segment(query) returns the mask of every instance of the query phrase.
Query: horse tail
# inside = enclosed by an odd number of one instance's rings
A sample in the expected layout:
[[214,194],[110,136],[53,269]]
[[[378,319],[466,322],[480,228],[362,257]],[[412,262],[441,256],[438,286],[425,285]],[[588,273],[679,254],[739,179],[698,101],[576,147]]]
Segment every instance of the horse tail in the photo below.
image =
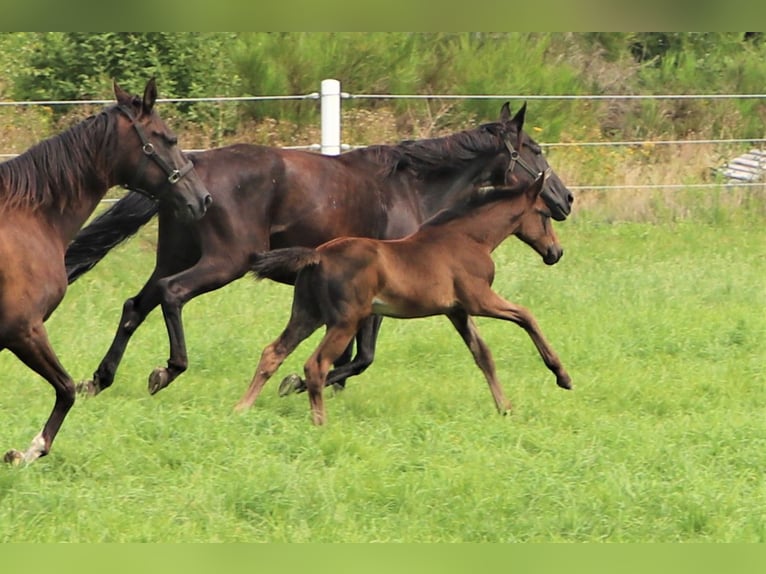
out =
[[250,268],[258,279],[269,279],[283,283],[294,284],[297,274],[305,267],[316,265],[320,262],[320,253],[315,249],[303,247],[293,247],[268,251],[255,254],[252,259]]
[[149,198],[136,192],[130,192],[79,232],[68,246],[65,256],[66,270],[69,284],[91,269],[112,249],[135,234],[140,228],[154,217],[158,211],[158,204]]

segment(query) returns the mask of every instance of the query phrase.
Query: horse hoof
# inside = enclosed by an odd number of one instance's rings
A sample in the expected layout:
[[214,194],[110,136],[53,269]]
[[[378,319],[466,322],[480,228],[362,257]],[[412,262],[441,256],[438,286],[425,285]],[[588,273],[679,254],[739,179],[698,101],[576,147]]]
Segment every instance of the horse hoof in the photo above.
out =
[[4,458],[4,462],[15,466],[20,465],[24,458],[23,453],[13,449],[5,453]]
[[169,375],[166,368],[158,367],[150,374],[148,382],[148,391],[152,396],[164,388],[169,384]]
[[78,383],[75,385],[76,394],[80,396],[94,396],[98,394],[98,390],[93,380],[86,380]]
[[280,397],[284,397],[294,393],[300,392],[306,389],[304,381],[296,374],[291,374],[284,378],[281,382],[278,389],[278,393]]
[[557,378],[557,385],[562,388],[567,390],[571,390],[573,388],[571,378],[569,375],[565,375]]

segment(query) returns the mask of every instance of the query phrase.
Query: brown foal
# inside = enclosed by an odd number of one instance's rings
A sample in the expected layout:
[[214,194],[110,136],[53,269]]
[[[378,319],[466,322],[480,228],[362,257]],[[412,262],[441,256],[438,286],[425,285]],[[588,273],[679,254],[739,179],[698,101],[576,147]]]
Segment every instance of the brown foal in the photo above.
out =
[[512,187],[494,188],[487,192],[478,191],[469,201],[455,208],[441,212],[427,221],[413,234],[398,240],[378,240],[366,238],[341,238],[330,241],[315,249],[296,247],[261,253],[254,258],[252,269],[258,278],[277,278],[287,272],[298,272],[290,320],[281,335],[264,349],[252,382],[235,409],[243,410],[253,405],[264,385],[291,352],[322,325],[326,325],[326,334],[304,367],[313,420],[318,426],[326,421],[322,394],[328,371],[355,335],[361,321],[374,314],[399,318],[413,318],[445,314],[458,331],[487,380],[498,411],[504,413],[511,409],[498,380],[490,350],[479,335],[472,316],[493,317],[512,321],[526,330],[560,387],[570,390],[572,381],[529,310],[504,299],[491,289],[495,268],[490,254],[508,236],[515,235],[539,253],[547,265],[555,264],[563,253],[550,221],[550,213],[540,195],[546,175],[540,173],[534,181],[519,181]]

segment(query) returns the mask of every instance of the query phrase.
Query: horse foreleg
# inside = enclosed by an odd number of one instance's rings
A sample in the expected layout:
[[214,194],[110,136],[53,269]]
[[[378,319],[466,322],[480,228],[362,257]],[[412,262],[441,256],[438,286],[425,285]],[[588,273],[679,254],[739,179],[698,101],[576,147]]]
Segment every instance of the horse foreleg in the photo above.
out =
[[554,373],[558,387],[566,389],[572,389],[571,378],[564,368],[559,358],[544,336],[537,322],[531,312],[522,306],[509,302],[489,289],[487,293],[479,303],[480,310],[472,314],[508,320],[522,327],[530,337],[538,351],[543,361],[550,371]]
[[497,378],[495,366],[490,349],[479,335],[478,330],[472,318],[464,310],[456,310],[447,315],[473,356],[476,363],[484,375],[489,385],[498,412],[505,414],[511,410],[511,404],[506,398]]
[[150,393],[154,394],[167,386],[188,368],[188,359],[182,317],[183,306],[192,299],[200,295],[217,289],[242,276],[247,269],[245,263],[237,267],[229,258],[220,258],[224,266],[204,257],[193,266],[177,274],[161,279],[158,283],[162,311],[169,339],[170,353],[166,367],[156,367],[149,376],[148,387]]
[[156,271],[137,295],[126,300],[123,306],[121,317],[111,345],[96,370],[91,381],[83,381],[77,385],[78,392],[90,395],[96,395],[113,384],[116,372],[120,364],[132,335],[144,321],[149,314],[160,302],[160,294],[157,286]]
[[7,347],[25,364],[48,381],[55,389],[55,401],[53,409],[41,432],[36,435],[26,451],[9,450],[4,456],[4,460],[13,464],[23,463],[30,463],[49,452],[54,439],[75,400],[75,388],[74,383],[59,361],[51,347],[44,327],[41,322],[32,326],[18,339]]

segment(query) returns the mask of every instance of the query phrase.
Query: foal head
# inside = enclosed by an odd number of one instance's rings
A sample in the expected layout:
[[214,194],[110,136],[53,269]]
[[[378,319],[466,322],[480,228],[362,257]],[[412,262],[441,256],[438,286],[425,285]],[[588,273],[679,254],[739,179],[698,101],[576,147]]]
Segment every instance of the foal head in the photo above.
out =
[[114,91],[117,101],[118,131],[119,135],[115,171],[117,182],[132,190],[141,192],[169,203],[182,219],[197,219],[202,216],[212,199],[206,188],[194,170],[191,161],[185,157],[178,145],[177,137],[154,110],[157,94],[156,82],[152,78],[147,84],[142,98],[132,96],[114,83]]
[[521,216],[515,235],[542,256],[544,262],[548,265],[552,265],[559,261],[563,254],[563,250],[554,231],[551,220],[551,214],[548,206],[542,195],[546,176],[542,173],[532,185],[523,192],[529,202],[529,206]]
[[507,150],[505,165],[504,184],[510,187],[522,182],[527,178],[531,181],[543,172],[546,176],[541,194],[548,208],[549,216],[559,221],[564,221],[571,211],[571,207],[574,200],[572,193],[563,183],[551,168],[542,152],[541,147],[523,130],[526,108],[526,102],[515,115],[511,116],[509,103],[507,102],[502,106],[499,123],[489,125],[498,129]]

